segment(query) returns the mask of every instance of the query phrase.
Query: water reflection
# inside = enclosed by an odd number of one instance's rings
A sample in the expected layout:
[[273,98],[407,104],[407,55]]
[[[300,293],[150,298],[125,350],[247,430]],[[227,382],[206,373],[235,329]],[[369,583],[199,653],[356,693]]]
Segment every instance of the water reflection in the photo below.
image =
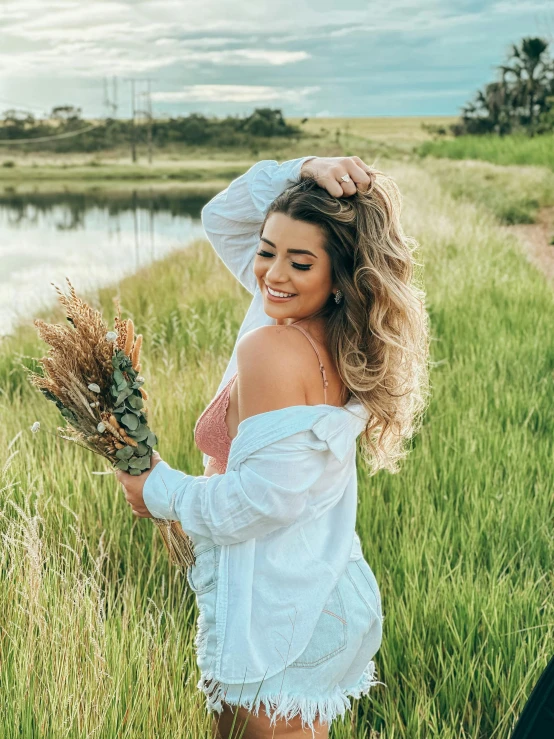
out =
[[183,248],[195,238],[204,237],[200,219],[201,208],[215,193],[192,194],[188,191],[173,189],[165,191],[144,189],[107,192],[101,191],[20,194],[13,192],[0,193],[0,334],[10,333],[18,318],[31,321],[35,311],[57,300],[51,281],[65,289],[65,275],[81,291],[112,282],[165,255],[172,250]]

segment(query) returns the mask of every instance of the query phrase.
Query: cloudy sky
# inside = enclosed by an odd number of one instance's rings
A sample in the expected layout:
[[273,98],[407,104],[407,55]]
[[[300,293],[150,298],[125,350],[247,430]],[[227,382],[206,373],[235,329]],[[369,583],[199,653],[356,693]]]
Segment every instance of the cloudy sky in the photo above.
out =
[[[495,66],[503,61],[511,44],[530,34],[554,38],[554,10],[551,0],[187,0],[0,0],[0,112],[16,106],[41,115],[55,105],[70,104],[81,107],[85,116],[105,115],[104,79],[108,77],[108,92],[113,101],[113,76],[117,77],[118,116],[128,116],[131,103],[129,78],[150,79],[154,114],[244,115],[259,107],[281,108],[285,116],[457,115],[460,107],[483,84],[495,78]],[[147,82],[136,82],[139,104]]]

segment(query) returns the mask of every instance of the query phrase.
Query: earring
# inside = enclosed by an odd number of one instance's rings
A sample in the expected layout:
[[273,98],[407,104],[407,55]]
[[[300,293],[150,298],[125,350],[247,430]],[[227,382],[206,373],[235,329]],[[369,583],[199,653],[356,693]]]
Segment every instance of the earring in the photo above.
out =
[[337,304],[341,302],[343,295],[342,291],[339,288],[335,294],[335,295],[334,299]]

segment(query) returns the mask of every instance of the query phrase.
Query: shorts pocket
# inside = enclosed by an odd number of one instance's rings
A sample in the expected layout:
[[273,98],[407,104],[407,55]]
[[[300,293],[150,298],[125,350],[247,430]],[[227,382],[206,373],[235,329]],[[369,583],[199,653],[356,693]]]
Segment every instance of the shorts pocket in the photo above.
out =
[[326,603],[316,625],[314,632],[304,651],[290,666],[295,667],[312,667],[320,664],[330,659],[336,654],[347,647],[347,622],[343,599],[341,595],[339,584],[337,583]]
[[348,568],[348,575],[360,597],[368,609],[377,614],[381,621],[383,620],[382,612],[380,591],[374,574],[366,560],[363,557],[355,560],[350,560]]
[[195,564],[187,568],[187,580],[191,589],[197,594],[205,593],[213,589],[216,585],[221,545],[209,544],[195,549]]

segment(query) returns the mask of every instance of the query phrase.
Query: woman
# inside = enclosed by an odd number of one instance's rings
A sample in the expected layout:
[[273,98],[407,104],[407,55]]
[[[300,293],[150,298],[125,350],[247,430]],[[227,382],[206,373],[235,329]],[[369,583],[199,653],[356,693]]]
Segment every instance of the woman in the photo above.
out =
[[412,281],[416,241],[404,235],[400,222],[400,195],[394,182],[356,157],[321,158],[310,156],[279,164],[267,159],[256,164],[203,207],[202,219],[208,238],[222,260],[253,297],[216,396],[196,422],[195,441],[204,454],[205,474],[197,477],[173,469],[155,453],[151,470],[137,477],[117,472],[134,515],[178,520],[195,545],[196,564],[186,573],[199,605],[197,658],[208,709],[220,714],[213,722],[214,737],[227,737],[236,712],[235,730],[248,719],[244,737],[305,736],[306,727],[317,737],[328,737],[330,722],[350,708],[349,697],[359,697],[377,683],[373,658],[381,645],[383,616],[379,589],[355,531],[357,503],[356,440],[361,435],[361,453],[374,475],[381,467],[397,473],[406,442],[416,431],[427,400],[428,320],[422,292]]

